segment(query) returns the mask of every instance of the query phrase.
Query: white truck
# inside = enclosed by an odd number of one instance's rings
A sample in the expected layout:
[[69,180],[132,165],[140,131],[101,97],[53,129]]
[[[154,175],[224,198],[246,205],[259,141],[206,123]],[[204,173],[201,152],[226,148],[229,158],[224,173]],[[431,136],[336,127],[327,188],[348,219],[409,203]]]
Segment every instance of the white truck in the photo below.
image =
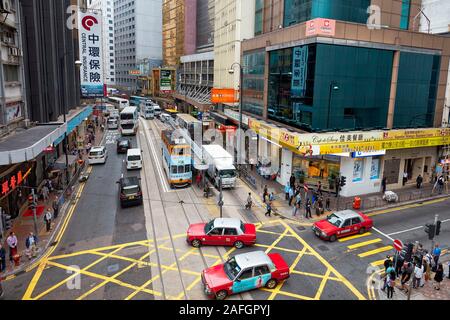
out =
[[208,174],[216,188],[219,189],[219,184],[221,178],[222,181],[222,188],[236,188],[236,169],[233,163],[233,156],[229,153],[223,148],[219,145],[212,145],[205,145],[202,147],[203,151],[203,157],[204,161],[208,164]]

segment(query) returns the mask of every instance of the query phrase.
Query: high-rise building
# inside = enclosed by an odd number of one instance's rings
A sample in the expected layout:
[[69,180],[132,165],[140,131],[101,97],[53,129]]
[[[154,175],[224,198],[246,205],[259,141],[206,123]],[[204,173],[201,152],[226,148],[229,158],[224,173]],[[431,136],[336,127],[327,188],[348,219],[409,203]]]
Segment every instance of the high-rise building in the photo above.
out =
[[116,86],[120,87],[126,90],[132,91],[136,90],[138,73],[132,74],[136,71],[139,64],[146,59],[161,63],[162,57],[162,0],[114,0],[114,20],[115,42]]
[[66,12],[69,6],[78,4],[76,0],[53,0],[31,1],[20,0],[20,4],[23,46],[25,73],[25,87],[29,119],[43,123],[55,121],[66,111],[80,106],[80,77],[75,62],[78,57],[78,32],[76,28],[68,28],[66,22],[69,17]]
[[104,78],[105,84],[113,86],[115,83],[115,66],[114,23],[114,5],[113,0],[89,0],[88,7],[90,9],[97,10],[101,10],[103,22],[102,29],[103,52],[104,72]]
[[[257,35],[242,42],[242,57],[244,73],[243,94],[244,128],[251,128],[258,133],[258,159],[261,164],[267,164],[283,186],[292,174],[309,185],[316,185],[320,181],[323,187],[334,192],[336,179],[344,175],[350,183],[342,188],[342,196],[349,196],[379,192],[384,178],[389,189],[402,188],[406,177],[406,184],[413,184],[419,175],[429,182],[439,173],[439,147],[449,142],[450,130],[441,128],[450,58],[450,37],[417,32],[417,17],[422,4],[420,0],[296,0],[275,1],[256,0],[254,10],[255,22],[254,31]],[[216,54],[216,70],[228,67],[220,65],[225,59]],[[216,51],[220,43],[221,31],[216,27]],[[237,112],[229,109],[227,117],[237,119]],[[215,24],[222,28],[227,24],[217,18]],[[219,86],[221,79],[215,76],[215,81]],[[222,11],[216,5],[216,15]],[[219,1],[223,7],[228,1]],[[232,20],[224,17],[228,25]]]
[[[163,20],[162,18],[163,46],[163,66],[174,67],[179,64],[180,57],[185,54],[185,49],[191,53],[195,50],[194,44],[186,45],[185,42],[191,42],[192,44],[196,36],[196,0],[164,0],[162,8]],[[185,2],[190,16],[186,18],[185,15]],[[190,25],[190,27],[186,28],[185,23]]]
[[24,83],[22,49],[22,41],[20,29],[20,20],[18,2],[4,1],[0,3],[0,52],[1,56],[0,63],[0,124],[4,126],[13,126],[18,122],[26,117],[24,90],[25,90]]

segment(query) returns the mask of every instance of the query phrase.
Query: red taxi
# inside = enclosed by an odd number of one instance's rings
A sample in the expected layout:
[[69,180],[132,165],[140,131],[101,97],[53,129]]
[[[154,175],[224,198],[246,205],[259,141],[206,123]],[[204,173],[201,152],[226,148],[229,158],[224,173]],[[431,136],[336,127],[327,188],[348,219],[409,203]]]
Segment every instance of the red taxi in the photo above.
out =
[[351,210],[346,210],[337,212],[330,215],[325,219],[314,223],[312,229],[315,234],[322,239],[334,242],[339,238],[355,234],[363,234],[368,231],[373,227],[373,221],[368,217],[362,213]]
[[256,227],[252,224],[245,224],[238,219],[226,218],[219,218],[213,220],[208,223],[204,223],[194,224],[190,226],[187,232],[187,242],[197,248],[203,245],[224,246],[235,246],[238,250],[246,246],[254,245],[256,242]]
[[290,275],[290,268],[279,253],[267,254],[262,251],[256,251],[243,254],[237,255],[229,259],[226,263],[212,267],[203,271],[201,275],[204,293],[210,298],[215,298],[220,301],[230,295],[264,287],[270,289],[274,289],[280,281],[287,279]]

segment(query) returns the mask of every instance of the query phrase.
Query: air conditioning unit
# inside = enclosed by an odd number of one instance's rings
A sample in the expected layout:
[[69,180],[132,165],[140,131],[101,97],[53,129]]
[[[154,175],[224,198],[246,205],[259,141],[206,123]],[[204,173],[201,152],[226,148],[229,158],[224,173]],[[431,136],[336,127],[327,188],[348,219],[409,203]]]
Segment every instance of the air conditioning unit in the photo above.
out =
[[11,1],[9,0],[0,0],[0,11],[4,13],[10,13],[12,12],[12,8]]

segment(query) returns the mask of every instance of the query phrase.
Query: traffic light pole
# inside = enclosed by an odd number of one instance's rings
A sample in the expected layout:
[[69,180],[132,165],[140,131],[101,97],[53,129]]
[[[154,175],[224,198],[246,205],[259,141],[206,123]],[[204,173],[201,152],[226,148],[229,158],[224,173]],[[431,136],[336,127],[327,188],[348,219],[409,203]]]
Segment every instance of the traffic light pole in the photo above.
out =
[[434,241],[436,233],[436,228],[439,217],[439,216],[437,213],[435,216],[434,225],[435,227],[434,232],[435,234],[433,236],[431,247],[430,253],[432,253],[434,249],[435,243],[435,239]]

